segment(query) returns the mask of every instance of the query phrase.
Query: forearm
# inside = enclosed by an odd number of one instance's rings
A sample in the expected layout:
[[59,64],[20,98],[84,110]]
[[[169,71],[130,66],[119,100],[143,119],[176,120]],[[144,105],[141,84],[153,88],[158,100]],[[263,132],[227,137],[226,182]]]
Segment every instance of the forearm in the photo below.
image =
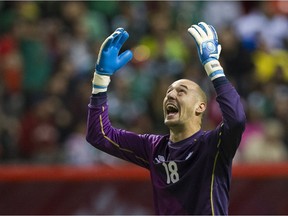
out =
[[106,102],[107,104],[107,92],[99,92],[101,93],[93,94],[92,95],[90,98],[90,105],[95,106],[100,106],[105,104]]
[[243,106],[241,102],[241,99],[238,93],[226,77],[221,77],[214,80],[213,83],[217,96],[216,100],[219,104],[222,114],[223,118],[223,122],[231,129],[235,127],[245,127],[246,118]]
[[[86,139],[89,143],[98,148],[102,145],[105,146],[105,144],[106,140],[105,140],[102,132],[103,124],[103,115],[104,111],[107,106],[107,96],[106,92],[104,93],[100,93],[92,95],[90,99],[90,102],[88,106],[87,127]],[[109,126],[108,124],[107,127]]]
[[229,84],[229,80],[224,76],[223,77],[219,77],[219,78],[212,81],[212,83],[217,93],[217,89],[223,85],[227,84],[228,82]]
[[222,114],[222,120],[221,129],[219,128],[222,131],[218,134],[222,137],[218,140],[221,140],[221,147],[223,154],[228,161],[232,160],[239,145],[241,140],[241,138],[245,128],[246,118],[240,97],[236,90],[232,85],[227,79],[226,77],[222,77],[214,80],[213,83],[215,90],[217,94],[217,98],[216,99],[220,107]]

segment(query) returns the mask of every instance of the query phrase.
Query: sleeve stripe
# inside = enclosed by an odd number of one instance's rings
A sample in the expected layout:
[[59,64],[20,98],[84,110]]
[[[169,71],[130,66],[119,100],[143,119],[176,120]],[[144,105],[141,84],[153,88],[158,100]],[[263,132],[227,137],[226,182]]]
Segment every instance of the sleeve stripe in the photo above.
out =
[[104,86],[93,84],[93,88],[102,89],[107,89],[107,86]]
[[[217,148],[218,150],[215,157],[213,166],[212,175],[211,181],[210,192],[210,200],[212,215],[214,216],[215,214],[214,208],[213,197],[214,180],[215,175],[215,171],[218,158],[219,154],[219,147],[221,143],[221,138],[222,130],[220,130],[219,135],[220,138],[219,139],[217,144]],[[221,127],[222,128],[224,124],[222,122]]]
[[[123,148],[117,143],[112,140],[108,137],[106,136],[103,125],[102,116],[101,114],[99,117],[99,119],[101,128],[101,132],[104,138],[110,142],[110,143],[116,147],[121,151],[127,152],[133,154],[134,154],[135,158],[139,159],[144,162],[148,164],[149,164],[149,162],[143,158],[138,156],[131,150]],[[104,107],[102,107],[102,110],[104,110]]]

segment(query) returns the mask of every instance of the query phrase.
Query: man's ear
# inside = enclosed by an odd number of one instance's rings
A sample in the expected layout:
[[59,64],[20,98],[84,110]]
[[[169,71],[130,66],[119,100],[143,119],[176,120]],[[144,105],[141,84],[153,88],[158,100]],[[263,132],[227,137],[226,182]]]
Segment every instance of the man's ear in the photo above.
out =
[[199,102],[199,103],[196,109],[196,115],[200,115],[203,114],[206,109],[206,104],[203,102]]

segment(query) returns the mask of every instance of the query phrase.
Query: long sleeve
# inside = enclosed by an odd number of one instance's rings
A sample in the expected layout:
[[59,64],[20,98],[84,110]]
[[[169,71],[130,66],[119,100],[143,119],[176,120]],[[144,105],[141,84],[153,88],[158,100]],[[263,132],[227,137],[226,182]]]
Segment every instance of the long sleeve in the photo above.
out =
[[225,154],[229,160],[233,158],[241,140],[241,138],[245,128],[246,118],[245,113],[243,107],[241,103],[241,99],[235,88],[231,84],[225,77],[222,77],[217,79],[213,82],[217,95],[216,99],[219,104],[222,114],[222,118],[223,118],[221,126],[221,141],[223,150]]
[[114,156],[136,164],[149,169],[149,161],[153,146],[153,141],[158,137],[155,135],[141,135],[121,129],[117,129],[112,126],[109,119],[108,112],[107,96],[106,93],[100,93],[96,95],[92,95],[88,107],[87,131],[86,138],[89,143],[95,147],[109,154]]

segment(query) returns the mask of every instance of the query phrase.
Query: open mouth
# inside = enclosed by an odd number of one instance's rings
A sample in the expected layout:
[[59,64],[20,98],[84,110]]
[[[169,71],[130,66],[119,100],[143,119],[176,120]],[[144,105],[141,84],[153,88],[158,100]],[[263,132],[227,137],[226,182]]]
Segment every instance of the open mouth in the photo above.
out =
[[166,112],[168,117],[173,116],[177,114],[178,114],[179,110],[177,106],[174,104],[169,103],[169,104],[166,105]]

